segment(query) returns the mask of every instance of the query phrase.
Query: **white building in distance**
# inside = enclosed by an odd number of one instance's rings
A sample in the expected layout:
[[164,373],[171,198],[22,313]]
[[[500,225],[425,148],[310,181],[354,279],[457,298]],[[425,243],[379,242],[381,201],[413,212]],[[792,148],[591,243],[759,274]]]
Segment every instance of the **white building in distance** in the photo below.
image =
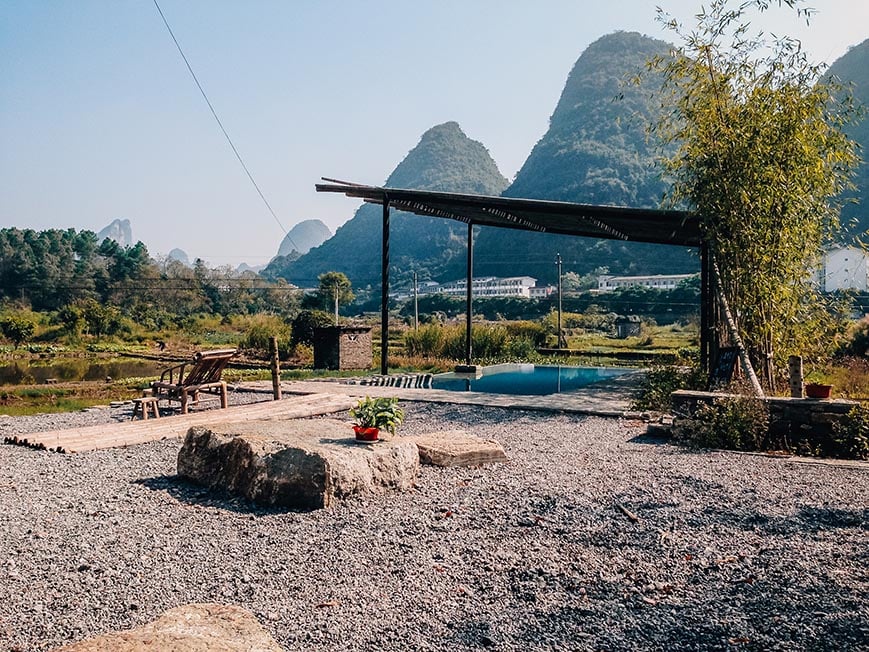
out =
[[598,284],[597,293],[611,292],[621,287],[642,287],[659,290],[670,290],[674,289],[683,281],[696,276],[696,274],[677,274],[673,275],[618,276],[603,275],[598,277]]
[[[494,277],[488,277],[472,278],[472,295],[477,298],[494,297],[506,297],[535,298],[548,296],[555,289],[551,287],[536,288],[536,278],[525,276],[504,278]],[[432,284],[419,288],[419,295],[442,294],[450,296],[466,296],[467,288],[467,282],[465,278],[451,282],[442,284]]]
[[869,255],[864,251],[855,247],[838,247],[828,250],[825,255],[822,268],[820,272],[822,288],[826,293],[845,290],[854,290],[860,292],[869,292]]

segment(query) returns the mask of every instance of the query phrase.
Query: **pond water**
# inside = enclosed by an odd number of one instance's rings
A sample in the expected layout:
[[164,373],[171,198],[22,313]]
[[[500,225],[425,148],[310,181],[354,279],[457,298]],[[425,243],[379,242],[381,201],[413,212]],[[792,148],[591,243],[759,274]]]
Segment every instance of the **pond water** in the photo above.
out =
[[130,358],[121,358],[109,360],[90,358],[71,358],[67,359],[53,359],[49,362],[40,360],[20,360],[0,365],[0,384],[10,385],[43,384],[49,379],[55,379],[60,382],[79,381],[103,381],[107,376],[115,380],[140,377],[156,377],[167,367],[166,363]]
[[574,391],[588,385],[633,371],[632,369],[609,367],[590,367],[556,366],[525,364],[503,364],[482,368],[482,375],[458,374],[453,372],[435,375],[432,382],[432,388],[456,391],[468,391],[520,395],[544,395]]

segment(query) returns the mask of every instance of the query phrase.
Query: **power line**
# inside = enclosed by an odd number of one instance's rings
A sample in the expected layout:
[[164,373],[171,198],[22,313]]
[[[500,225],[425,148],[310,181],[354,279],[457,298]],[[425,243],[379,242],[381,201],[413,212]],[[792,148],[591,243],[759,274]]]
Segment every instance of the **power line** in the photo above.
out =
[[153,0],[156,8],[195,83],[228,143],[252,184],[271,215],[289,240],[291,245],[298,251],[298,247],[291,238],[255,180],[223,125],[205,91],[198,79],[157,1]]
[[[108,292],[136,292],[154,291],[203,292],[206,288],[219,290],[303,294],[306,288],[286,286],[270,286],[266,285],[244,286],[233,283],[229,280],[198,285],[194,283],[141,283],[113,284],[101,289]],[[599,294],[595,297],[573,296],[567,295],[565,299],[573,299],[615,307],[645,304],[649,307],[668,308],[698,308],[699,298],[696,302],[676,301],[667,301],[665,297],[654,297],[634,299],[626,299],[615,296],[603,297]],[[54,284],[51,289],[55,294],[66,291],[98,292],[98,289],[90,285],[65,284],[65,285]],[[44,290],[40,285],[23,283],[10,285],[4,293],[8,296],[17,291]],[[454,299],[458,302],[463,302],[463,298],[444,294],[425,294],[420,296],[420,301],[450,299]],[[532,301],[526,297],[498,297],[474,296],[475,302],[512,298],[523,301]],[[541,303],[546,303],[551,299],[535,299]]]

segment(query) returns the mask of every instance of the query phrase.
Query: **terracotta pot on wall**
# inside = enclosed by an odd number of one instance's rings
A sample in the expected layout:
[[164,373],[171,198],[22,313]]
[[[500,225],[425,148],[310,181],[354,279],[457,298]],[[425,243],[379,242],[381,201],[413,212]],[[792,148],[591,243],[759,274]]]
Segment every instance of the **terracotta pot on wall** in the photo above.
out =
[[805,387],[806,396],[810,398],[821,399],[827,399],[831,397],[832,385],[813,383],[807,383]]

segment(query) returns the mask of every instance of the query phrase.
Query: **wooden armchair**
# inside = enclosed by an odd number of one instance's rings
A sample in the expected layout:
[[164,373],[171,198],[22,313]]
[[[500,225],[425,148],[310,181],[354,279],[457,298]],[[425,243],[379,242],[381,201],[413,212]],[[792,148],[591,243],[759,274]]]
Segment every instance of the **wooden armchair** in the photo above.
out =
[[182,414],[187,414],[189,402],[198,403],[200,391],[220,395],[221,408],[226,408],[228,403],[226,382],[220,378],[229,361],[236,353],[236,349],[223,349],[196,353],[191,361],[166,369],[161,375],[160,379],[151,383],[151,395],[160,399],[180,402]]

